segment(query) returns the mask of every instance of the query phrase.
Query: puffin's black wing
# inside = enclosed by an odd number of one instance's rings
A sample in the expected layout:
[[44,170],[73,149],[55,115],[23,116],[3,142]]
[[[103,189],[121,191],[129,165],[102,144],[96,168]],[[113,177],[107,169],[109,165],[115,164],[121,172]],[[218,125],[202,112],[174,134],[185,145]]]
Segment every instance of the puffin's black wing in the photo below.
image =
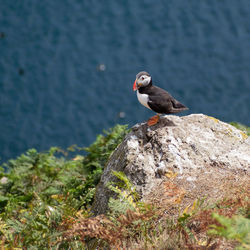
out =
[[168,114],[177,113],[188,109],[187,107],[175,99],[166,91],[158,87],[154,86],[153,86],[149,89],[151,90],[147,93],[149,97],[148,104],[151,109],[157,113],[159,113],[164,114],[162,113]]

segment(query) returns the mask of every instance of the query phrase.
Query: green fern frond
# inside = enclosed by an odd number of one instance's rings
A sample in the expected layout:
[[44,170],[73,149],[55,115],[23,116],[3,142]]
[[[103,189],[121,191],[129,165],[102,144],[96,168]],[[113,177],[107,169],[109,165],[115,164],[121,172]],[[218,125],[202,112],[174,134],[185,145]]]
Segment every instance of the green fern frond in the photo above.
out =
[[139,200],[139,196],[135,188],[128,178],[123,172],[113,171],[112,170],[112,174],[117,177],[117,182],[110,182],[106,185],[110,190],[117,194],[117,199],[111,198],[110,197],[109,204],[110,211],[116,214],[122,213],[124,214],[126,213],[128,209],[135,211],[139,210],[141,206],[141,203],[137,200]]
[[218,235],[225,238],[230,239],[237,240],[237,241],[242,244],[236,249],[250,249],[250,219],[242,217],[243,216],[236,216],[232,218],[228,218],[224,216],[215,213],[211,215],[221,224],[221,226],[213,225],[211,225],[211,231],[210,229],[208,233]]

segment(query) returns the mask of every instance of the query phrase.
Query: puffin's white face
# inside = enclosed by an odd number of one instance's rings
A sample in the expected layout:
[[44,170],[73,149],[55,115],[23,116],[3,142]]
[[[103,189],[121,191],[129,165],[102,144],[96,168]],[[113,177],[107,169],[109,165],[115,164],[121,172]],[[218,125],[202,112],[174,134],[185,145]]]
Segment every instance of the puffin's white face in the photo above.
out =
[[141,87],[145,87],[150,84],[151,80],[151,77],[146,71],[145,74],[141,74],[145,72],[141,72],[137,74],[136,79],[134,83],[133,89],[136,90],[140,88]]
[[151,77],[147,75],[141,75],[137,80],[137,88],[144,87],[148,85],[151,81]]

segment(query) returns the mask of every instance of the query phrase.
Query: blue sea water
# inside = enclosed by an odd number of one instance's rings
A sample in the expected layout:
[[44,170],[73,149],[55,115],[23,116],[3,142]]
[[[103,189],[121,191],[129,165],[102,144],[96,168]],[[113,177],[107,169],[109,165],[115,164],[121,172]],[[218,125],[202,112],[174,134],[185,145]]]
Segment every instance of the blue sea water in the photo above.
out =
[[191,110],[182,114],[202,113],[216,117],[224,121],[237,121],[250,126],[250,0],[202,0],[175,0],[161,1],[109,0],[105,1],[89,0],[24,0],[20,1],[0,0],[0,162],[16,157],[30,148],[46,151],[51,145],[66,148],[71,145],[88,146],[102,130],[113,126],[117,123],[133,125],[148,119],[153,113],[139,104],[132,88],[135,76],[139,71],[146,70],[151,74],[155,84],[167,90]]

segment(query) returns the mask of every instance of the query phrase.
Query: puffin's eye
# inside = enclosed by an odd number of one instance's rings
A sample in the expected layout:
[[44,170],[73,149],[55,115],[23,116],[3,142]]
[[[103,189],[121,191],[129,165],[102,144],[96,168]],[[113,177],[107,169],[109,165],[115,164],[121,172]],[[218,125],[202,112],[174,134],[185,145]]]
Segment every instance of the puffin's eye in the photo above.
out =
[[140,79],[144,80],[146,78],[143,77]]

